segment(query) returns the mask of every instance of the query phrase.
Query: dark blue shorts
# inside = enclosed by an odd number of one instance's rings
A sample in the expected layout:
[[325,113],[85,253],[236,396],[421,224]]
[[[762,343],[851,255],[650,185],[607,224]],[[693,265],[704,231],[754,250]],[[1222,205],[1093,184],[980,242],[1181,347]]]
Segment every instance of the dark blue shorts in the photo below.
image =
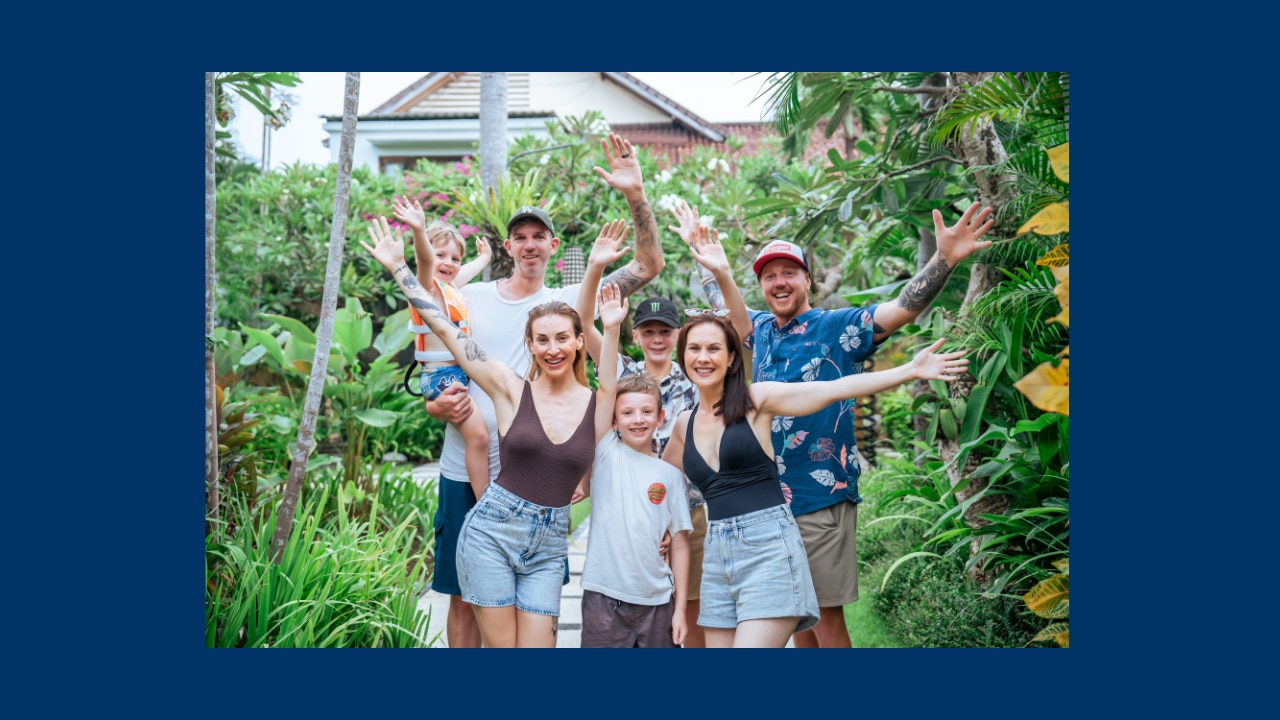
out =
[[431,589],[442,594],[451,595],[462,595],[458,579],[456,560],[457,542],[464,518],[477,502],[469,482],[451,480],[441,476],[438,481],[439,501],[434,520],[435,564]]

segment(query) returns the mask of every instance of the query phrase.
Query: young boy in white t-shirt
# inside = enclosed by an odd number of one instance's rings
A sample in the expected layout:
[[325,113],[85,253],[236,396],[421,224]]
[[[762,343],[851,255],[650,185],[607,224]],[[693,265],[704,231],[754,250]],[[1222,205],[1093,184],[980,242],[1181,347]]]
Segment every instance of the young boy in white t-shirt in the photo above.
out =
[[[581,647],[679,647],[687,635],[686,607],[691,523],[683,474],[654,455],[651,444],[654,432],[663,422],[660,388],[650,376],[634,374],[618,379],[614,418],[615,431],[598,444],[590,477],[584,488],[591,495],[591,535],[582,577],[583,594]],[[670,565],[661,556],[659,546],[665,533],[671,532]]]

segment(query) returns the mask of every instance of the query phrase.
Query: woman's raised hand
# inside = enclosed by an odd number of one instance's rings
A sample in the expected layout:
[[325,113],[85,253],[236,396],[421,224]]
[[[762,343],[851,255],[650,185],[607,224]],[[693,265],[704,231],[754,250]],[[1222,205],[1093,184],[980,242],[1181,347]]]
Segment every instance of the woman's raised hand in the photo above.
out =
[[606,223],[602,228],[590,251],[588,258],[588,264],[605,267],[623,257],[631,249],[622,245],[630,229],[624,220],[619,219]]
[[395,228],[393,237],[391,229],[384,215],[369,226],[368,231],[374,243],[373,247],[362,240],[361,245],[372,254],[374,258],[388,269],[393,271],[401,265],[405,264],[404,253],[404,244],[399,227]]
[[948,382],[956,380],[963,373],[967,370],[968,359],[963,357],[964,351],[937,354],[936,352],[942,345],[945,339],[940,339],[933,344],[917,353],[910,364],[915,378],[925,380],[937,379]]

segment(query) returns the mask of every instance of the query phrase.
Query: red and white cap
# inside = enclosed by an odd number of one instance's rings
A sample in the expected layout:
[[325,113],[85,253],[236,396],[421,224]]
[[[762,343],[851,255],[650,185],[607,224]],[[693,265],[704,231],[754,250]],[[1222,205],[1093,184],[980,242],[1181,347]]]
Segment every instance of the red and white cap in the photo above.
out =
[[773,241],[766,245],[757,256],[753,265],[753,270],[758,278],[765,264],[772,260],[780,258],[791,260],[799,264],[805,271],[810,272],[803,251],[797,244],[785,241]]

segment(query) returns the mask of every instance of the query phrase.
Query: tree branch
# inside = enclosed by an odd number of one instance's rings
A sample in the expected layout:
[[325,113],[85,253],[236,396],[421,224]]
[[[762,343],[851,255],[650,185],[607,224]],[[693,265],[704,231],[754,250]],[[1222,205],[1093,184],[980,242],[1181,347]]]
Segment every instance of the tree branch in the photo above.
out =
[[902,94],[922,94],[937,97],[941,97],[946,93],[945,88],[930,86],[921,86],[909,88],[905,87],[887,86],[880,85],[872,89],[874,90]]

